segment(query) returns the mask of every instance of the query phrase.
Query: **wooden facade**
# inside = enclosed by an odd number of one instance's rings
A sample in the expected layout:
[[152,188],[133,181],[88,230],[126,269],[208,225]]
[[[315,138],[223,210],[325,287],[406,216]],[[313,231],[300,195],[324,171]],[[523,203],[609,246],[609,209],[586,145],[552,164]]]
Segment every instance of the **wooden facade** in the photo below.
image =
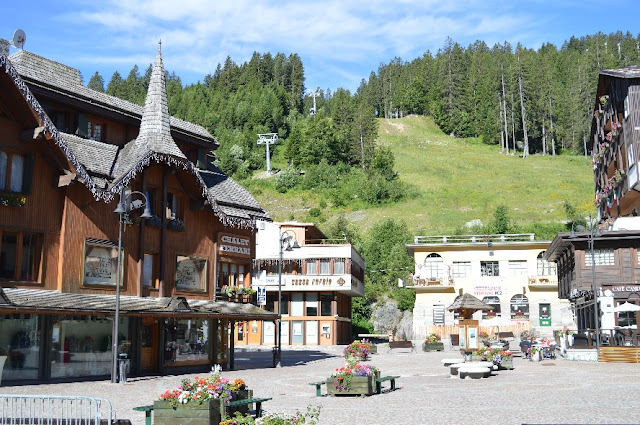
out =
[[[146,104],[164,104],[164,108],[144,108],[83,87],[78,71],[29,53],[21,51],[9,57],[0,54],[0,173],[0,288],[16,288],[0,295],[0,316],[5,315],[17,329],[10,336],[0,337],[0,346],[11,345],[16,358],[11,367],[32,361],[36,375],[22,376],[17,369],[7,380],[51,380],[61,377],[104,376],[110,360],[106,317],[113,316],[117,280],[121,286],[120,294],[132,307],[122,307],[124,351],[132,356],[134,373],[156,373],[178,366],[198,366],[208,368],[212,363],[229,361],[227,331],[234,321],[261,318],[274,319],[276,315],[253,306],[235,307],[226,302],[216,305],[226,278],[250,287],[252,260],[255,256],[255,221],[270,218],[247,191],[203,159],[219,145],[206,129],[168,116],[161,55],[158,51]],[[92,371],[86,362],[72,368],[71,351],[77,360],[92,354],[99,356],[102,369]],[[247,245],[243,250],[221,251],[220,240],[222,233]],[[85,320],[101,335],[98,349],[97,337],[80,331]],[[80,305],[67,302],[63,294],[81,297]],[[141,218],[142,206],[147,202],[152,218]],[[43,355],[35,355],[32,348],[38,338]],[[126,214],[113,213],[121,200],[126,208]],[[47,303],[47,291],[64,297]],[[97,307],[106,294],[111,307]],[[144,303],[148,299],[167,300],[162,303]],[[27,290],[39,304],[30,304]],[[122,254],[118,263],[117,249],[120,241]],[[27,345],[22,335],[33,335]],[[223,270],[236,270],[233,277]],[[32,72],[49,68],[49,73]]]

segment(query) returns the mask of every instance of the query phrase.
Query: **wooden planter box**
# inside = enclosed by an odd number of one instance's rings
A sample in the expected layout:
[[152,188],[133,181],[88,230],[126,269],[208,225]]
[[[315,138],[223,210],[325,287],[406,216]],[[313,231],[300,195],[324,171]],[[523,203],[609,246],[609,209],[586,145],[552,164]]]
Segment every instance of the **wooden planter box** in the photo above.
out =
[[[195,402],[191,402],[184,404],[180,404],[174,407],[171,402],[163,400],[157,400],[154,402],[153,421],[153,425],[180,425],[184,424],[195,425],[218,425],[225,416],[231,416],[237,411],[244,413],[248,412],[249,406],[244,406],[240,408],[228,408],[221,399],[205,401],[201,404]],[[240,391],[235,399],[245,399],[251,397],[252,390],[246,390]]]
[[347,363],[358,363],[369,360],[368,359],[368,357],[356,356],[346,356],[345,359]]
[[377,354],[377,345],[373,344],[372,344],[370,352],[372,354]]
[[354,376],[351,378],[350,389],[349,391],[339,391],[334,384],[337,378],[328,378],[326,382],[328,395],[373,395],[376,391],[376,384],[375,379],[379,378],[379,374],[372,376]]
[[430,343],[426,343],[426,342],[422,344],[422,348],[424,352],[435,351],[443,351],[444,349],[444,345],[442,342]]

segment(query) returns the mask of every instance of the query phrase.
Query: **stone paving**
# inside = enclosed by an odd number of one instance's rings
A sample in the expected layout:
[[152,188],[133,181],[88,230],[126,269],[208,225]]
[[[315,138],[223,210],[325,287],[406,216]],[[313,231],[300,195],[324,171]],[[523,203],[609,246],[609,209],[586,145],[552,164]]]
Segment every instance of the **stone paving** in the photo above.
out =
[[[458,352],[447,348],[442,352],[411,352],[399,348],[390,353],[382,346],[369,362],[380,369],[382,375],[400,375],[396,391],[365,397],[315,397],[315,388],[307,383],[326,379],[332,371],[344,364],[341,346],[312,348],[283,349],[283,367],[278,369],[268,367],[271,363],[271,351],[239,349],[235,352],[237,370],[221,372],[228,379],[243,378],[257,397],[273,397],[263,405],[265,411],[291,412],[311,406],[321,406],[320,424],[504,424],[595,424],[612,423],[625,424],[640,423],[638,396],[640,392],[640,364],[580,362],[566,361],[560,357],[538,363],[519,358],[514,359],[515,370],[495,371],[491,377],[477,380],[450,377],[449,370],[441,364],[440,359],[460,356]],[[112,402],[118,418],[130,419],[133,424],[144,424],[144,414],[131,409],[136,406],[150,404],[165,390],[176,388],[184,377],[196,376],[187,375],[129,379],[128,383],[116,384],[105,381],[2,387],[0,394],[46,394],[87,395],[107,398]]]

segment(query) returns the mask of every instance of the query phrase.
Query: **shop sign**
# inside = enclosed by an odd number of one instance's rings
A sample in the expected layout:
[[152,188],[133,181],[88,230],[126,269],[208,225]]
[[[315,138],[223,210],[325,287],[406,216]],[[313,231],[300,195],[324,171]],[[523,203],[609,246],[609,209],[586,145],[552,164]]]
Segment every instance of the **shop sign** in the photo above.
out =
[[221,254],[223,254],[246,257],[251,257],[250,239],[242,236],[226,234],[219,235],[219,250]]
[[258,286],[256,287],[257,293],[257,299],[258,305],[266,305],[266,287],[264,286]]
[[631,292],[640,292],[640,285],[612,285],[610,288],[612,292],[616,293]]
[[540,326],[551,326],[551,317],[550,304],[546,303],[541,303],[543,304],[539,304],[539,322]]
[[294,278],[290,280],[292,286],[331,286],[333,279],[331,278]]
[[476,287],[475,285],[473,295],[477,297],[494,296],[498,296],[507,295],[506,289],[501,285],[481,285]]

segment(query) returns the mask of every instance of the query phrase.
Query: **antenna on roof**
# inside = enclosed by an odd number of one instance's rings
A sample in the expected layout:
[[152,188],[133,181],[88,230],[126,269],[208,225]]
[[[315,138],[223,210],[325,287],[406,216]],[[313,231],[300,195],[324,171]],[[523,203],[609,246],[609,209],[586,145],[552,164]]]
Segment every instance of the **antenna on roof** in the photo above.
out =
[[14,33],[12,41],[12,45],[16,48],[23,48],[24,44],[26,41],[26,36],[25,32],[21,29],[17,29]]

